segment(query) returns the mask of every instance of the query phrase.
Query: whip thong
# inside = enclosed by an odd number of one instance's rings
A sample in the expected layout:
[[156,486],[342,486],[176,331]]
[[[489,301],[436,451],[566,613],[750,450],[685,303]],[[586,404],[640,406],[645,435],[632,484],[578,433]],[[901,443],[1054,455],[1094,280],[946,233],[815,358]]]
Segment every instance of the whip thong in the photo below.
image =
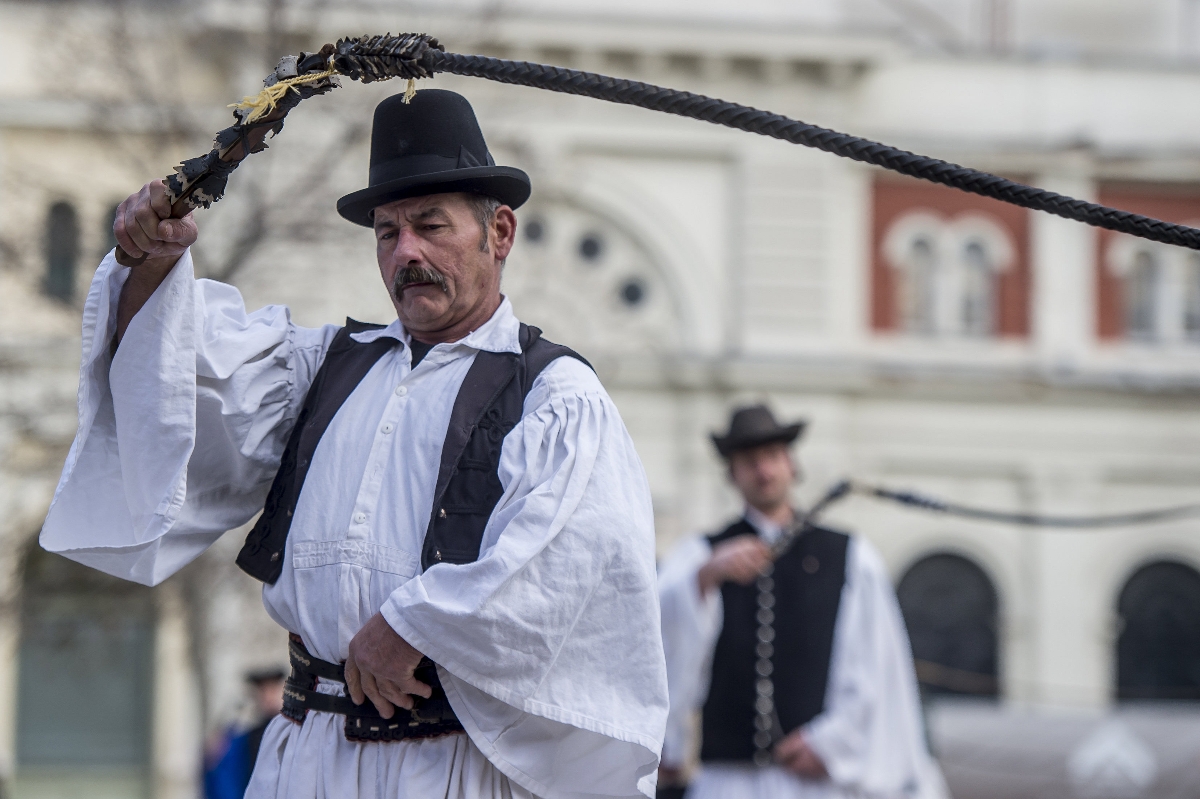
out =
[[[196,208],[207,208],[222,197],[229,175],[246,156],[266,148],[265,138],[282,130],[285,116],[302,100],[337,88],[340,76],[365,83],[396,78],[408,79],[410,96],[414,80],[449,73],[595,98],[695,119],[791,142],[1004,202],[1155,241],[1200,250],[1200,230],[1080,200],[945,161],[916,154],[881,143],[797,121],[781,115],[688,92],[566,68],[474,55],[447,53],[434,37],[422,34],[388,34],[341,40],[316,52],[284,57],[259,94],[235,105],[235,124],[217,134],[211,152],[183,162],[166,181],[174,216],[182,216]],[[126,255],[122,262],[137,263]]]
[[1068,529],[1094,529],[1139,526],[1173,521],[1200,516],[1200,503],[1096,516],[1059,516],[978,508],[947,501],[910,491],[899,491],[849,480],[841,480],[834,485],[784,532],[772,547],[771,558],[774,562],[789,550],[793,543],[832,505],[853,494],[875,498],[930,512],[982,521],[1033,527]]

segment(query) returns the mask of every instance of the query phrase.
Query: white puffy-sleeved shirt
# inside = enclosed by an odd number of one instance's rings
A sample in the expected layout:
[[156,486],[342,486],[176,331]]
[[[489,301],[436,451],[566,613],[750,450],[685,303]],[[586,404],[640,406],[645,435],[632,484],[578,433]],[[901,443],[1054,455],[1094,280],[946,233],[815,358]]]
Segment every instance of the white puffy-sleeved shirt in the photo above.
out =
[[[860,799],[944,799],[947,795],[939,769],[927,752],[912,658],[904,623],[882,559],[870,544],[855,535],[849,542],[844,583],[835,626],[824,710],[803,727],[807,740],[826,765],[830,780],[805,780],[778,766],[762,768],[751,765],[703,764],[690,785],[687,799]],[[706,538],[698,537],[683,542],[664,563],[660,573],[660,598],[671,710],[662,755],[663,764],[677,767],[686,761],[692,748],[693,717],[707,699],[713,653],[724,621],[720,591],[700,596],[697,574],[713,552]],[[772,544],[783,531],[751,507],[744,517],[765,541]],[[788,679],[785,673],[775,672],[775,681]]]
[[[479,560],[465,565],[438,564],[421,573],[418,559],[430,515],[442,444],[459,386],[478,351],[519,352],[517,321],[506,299],[488,322],[461,341],[435,345],[414,369],[403,325],[357,334],[358,340],[395,339],[336,415],[318,445],[291,527],[280,579],[262,591],[267,612],[320,659],[344,661],[351,638],[378,611],[401,636],[439,664],[440,681],[468,734],[394,743],[349,743],[342,734],[344,717],[311,711],[303,726],[278,717],[265,734],[248,797],[362,797],[652,796],[668,705],[656,590],[651,502],[644,472],[617,411],[591,369],[570,356],[553,361],[531,387],[521,419],[503,441],[499,473],[504,492],[484,532]],[[127,271],[108,255],[93,280],[84,311],[79,426],[41,536],[43,547],[121,578],[156,585],[196,557],[227,530],[245,523],[260,510],[301,404],[337,328],[306,329],[291,323],[286,308],[271,306],[249,314],[234,287],[195,278],[186,253],[134,319],[112,355],[117,302]],[[318,691],[341,692],[340,684],[323,682]]]

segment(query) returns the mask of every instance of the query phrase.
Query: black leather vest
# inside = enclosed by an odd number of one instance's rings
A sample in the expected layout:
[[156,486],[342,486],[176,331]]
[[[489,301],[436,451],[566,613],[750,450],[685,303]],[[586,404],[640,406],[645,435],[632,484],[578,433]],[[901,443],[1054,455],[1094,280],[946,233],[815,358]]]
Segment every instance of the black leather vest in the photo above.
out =
[[[845,576],[848,535],[811,525],[773,566],[775,604],[773,672],[775,706],[784,735],[801,726],[823,711],[835,625]],[[754,754],[756,633],[757,587],[726,583],[721,586],[724,620],[714,653],[709,694],[702,710],[702,762],[752,762]],[[708,540],[714,545],[741,535],[757,533],[745,520],[740,520]]]
[[[539,328],[520,325],[520,354],[478,351],[456,397],[441,454],[432,510],[420,558],[423,570],[438,562],[467,563],[478,559],[484,528],[503,492],[497,471],[503,438],[521,419],[524,401],[535,379],[551,361],[566,355],[588,363],[569,348],[541,339]],[[386,336],[366,345],[349,338],[354,333],[382,327],[349,320],[335,336],[305,399],[284,452],[261,515],[238,556],[237,563],[248,574],[271,585],[280,577],[291,523],[316,446],[335,414],[376,362],[397,343]]]

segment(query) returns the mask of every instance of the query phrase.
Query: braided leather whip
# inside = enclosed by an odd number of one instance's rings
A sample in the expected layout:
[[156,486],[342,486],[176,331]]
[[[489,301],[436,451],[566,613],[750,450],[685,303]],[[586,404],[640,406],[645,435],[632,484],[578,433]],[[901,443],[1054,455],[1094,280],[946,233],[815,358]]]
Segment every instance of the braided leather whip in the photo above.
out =
[[[401,77],[410,81],[443,72],[595,98],[696,119],[811,147],[896,172],[1020,206],[1155,241],[1200,250],[1200,230],[1088,202],[884,144],[801,122],[781,115],[688,92],[566,68],[473,55],[447,53],[437,40],[425,34],[386,35],[341,40],[316,52],[286,57],[264,82],[268,86],[254,103],[250,97],[235,110],[236,125],[218,133],[211,153],[183,162],[167,180],[174,216],[182,216],[194,208],[207,207],[221,198],[229,175],[248,154],[266,149],[266,136],[280,132],[286,114],[302,100],[338,87],[338,74],[364,83]],[[281,98],[260,99],[276,84],[288,84]],[[139,261],[125,256],[125,264]]]

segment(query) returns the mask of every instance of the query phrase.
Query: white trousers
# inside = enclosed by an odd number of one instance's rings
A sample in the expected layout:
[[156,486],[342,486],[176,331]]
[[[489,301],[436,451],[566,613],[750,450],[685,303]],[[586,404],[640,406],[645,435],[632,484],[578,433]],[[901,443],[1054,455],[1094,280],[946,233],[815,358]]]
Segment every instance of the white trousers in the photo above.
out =
[[399,742],[356,743],[345,740],[343,715],[310,711],[302,726],[280,715],[266,729],[245,799],[537,799],[532,794],[514,783],[492,765],[465,733]]

